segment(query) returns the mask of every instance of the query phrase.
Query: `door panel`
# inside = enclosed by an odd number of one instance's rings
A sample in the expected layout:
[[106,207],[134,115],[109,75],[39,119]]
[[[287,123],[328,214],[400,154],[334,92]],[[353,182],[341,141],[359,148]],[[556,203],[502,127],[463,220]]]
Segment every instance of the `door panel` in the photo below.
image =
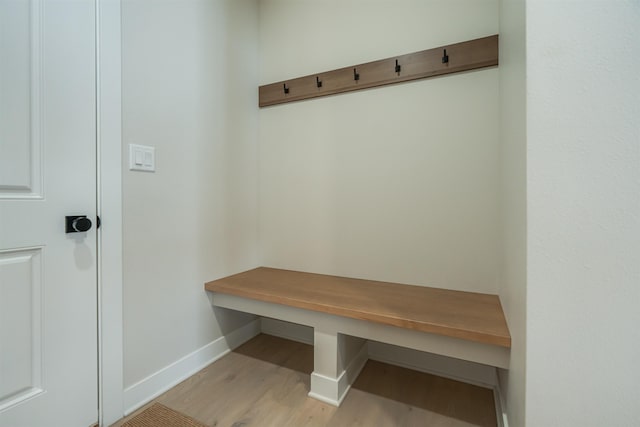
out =
[[42,361],[41,312],[42,271],[41,260],[41,247],[29,250],[7,251],[0,252],[0,351],[3,355],[0,359],[0,410],[42,392],[41,365]]
[[41,43],[41,8],[39,2],[32,1],[0,0],[0,133],[1,148],[0,159],[0,198],[15,197],[41,197],[40,191],[42,175],[40,159],[41,147],[40,133],[41,123],[40,97],[42,56]]
[[96,226],[84,233],[65,234],[65,215],[86,215],[96,224],[96,118],[95,59],[95,6],[92,0],[0,0],[0,427],[76,426],[85,427],[97,422],[97,327]]

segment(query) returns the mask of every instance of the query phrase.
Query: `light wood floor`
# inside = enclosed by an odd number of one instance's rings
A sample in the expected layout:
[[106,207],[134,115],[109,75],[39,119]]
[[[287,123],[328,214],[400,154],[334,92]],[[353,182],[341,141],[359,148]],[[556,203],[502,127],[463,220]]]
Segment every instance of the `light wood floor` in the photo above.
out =
[[[307,397],[313,365],[313,346],[266,335],[259,335],[223,358],[204,369],[154,400],[199,420],[209,426],[226,427],[239,427],[244,426],[271,427],[328,426],[332,427],[371,426],[389,427],[400,426],[440,427],[475,426],[496,426],[496,416],[492,390],[487,389],[374,361],[368,362],[339,409]],[[116,423],[113,427],[119,427],[127,418]]]

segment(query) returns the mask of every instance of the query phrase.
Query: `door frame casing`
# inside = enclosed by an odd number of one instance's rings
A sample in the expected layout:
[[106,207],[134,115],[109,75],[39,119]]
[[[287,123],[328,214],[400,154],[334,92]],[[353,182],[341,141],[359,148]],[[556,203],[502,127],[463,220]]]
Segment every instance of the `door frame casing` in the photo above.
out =
[[96,70],[97,161],[97,212],[103,222],[98,232],[97,278],[98,294],[98,343],[99,425],[104,426],[111,425],[124,416],[123,392],[124,388],[123,367],[123,313],[122,224],[122,158],[121,73],[121,0],[96,0]]

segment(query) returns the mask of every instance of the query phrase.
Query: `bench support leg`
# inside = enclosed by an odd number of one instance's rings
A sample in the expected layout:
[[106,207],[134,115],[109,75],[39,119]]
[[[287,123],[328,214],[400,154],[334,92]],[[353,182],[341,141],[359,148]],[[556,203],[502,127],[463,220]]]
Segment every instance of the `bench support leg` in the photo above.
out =
[[314,332],[314,370],[311,376],[311,388],[309,396],[333,405],[339,406],[366,362],[368,354],[366,340],[315,327]]

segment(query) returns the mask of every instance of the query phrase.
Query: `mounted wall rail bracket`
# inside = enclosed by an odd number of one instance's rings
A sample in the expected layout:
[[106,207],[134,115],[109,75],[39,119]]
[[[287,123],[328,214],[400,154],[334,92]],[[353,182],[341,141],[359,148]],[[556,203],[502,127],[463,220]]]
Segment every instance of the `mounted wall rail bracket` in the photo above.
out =
[[[269,84],[259,87],[259,106],[263,107],[312,98],[415,80],[494,66],[498,66],[498,34],[491,36],[449,45],[366,63]],[[319,75],[323,75],[323,79],[319,80]]]

